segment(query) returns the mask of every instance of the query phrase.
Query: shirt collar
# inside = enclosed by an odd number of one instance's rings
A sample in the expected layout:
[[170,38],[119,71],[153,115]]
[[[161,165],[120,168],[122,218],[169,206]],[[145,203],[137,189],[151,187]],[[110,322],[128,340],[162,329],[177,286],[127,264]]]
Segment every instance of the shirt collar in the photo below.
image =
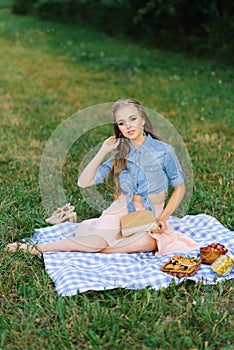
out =
[[153,139],[151,135],[149,133],[146,138],[142,144],[137,148],[134,147],[131,143],[130,141],[130,154],[132,154],[134,152],[142,153],[146,151],[144,150],[149,147],[151,144]]

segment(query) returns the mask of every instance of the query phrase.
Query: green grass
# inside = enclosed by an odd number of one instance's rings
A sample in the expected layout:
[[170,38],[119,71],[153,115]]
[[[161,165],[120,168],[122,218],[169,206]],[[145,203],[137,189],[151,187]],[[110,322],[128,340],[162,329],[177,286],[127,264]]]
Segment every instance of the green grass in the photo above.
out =
[[[233,230],[233,180],[231,171],[233,164],[233,68],[196,57],[189,59],[177,54],[136,45],[124,39],[118,40],[82,27],[41,21],[31,17],[20,17],[12,15],[6,5],[0,5],[0,51],[1,155],[1,245],[32,235],[34,228],[41,226],[46,215],[40,199],[39,174],[41,156],[47,140],[60,123],[81,109],[101,103],[111,102],[119,98],[134,97],[141,101],[144,105],[161,113],[174,125],[184,139],[193,163],[195,187],[188,213],[193,214],[204,212],[213,215],[227,227]],[[206,286],[189,282],[160,291],[143,290],[135,291],[119,289],[101,292],[89,292],[72,297],[60,298],[56,293],[53,284],[44,270],[43,262],[37,258],[20,254],[14,256],[2,253],[0,273],[0,349],[200,349],[232,349],[233,309],[233,281]],[[64,183],[67,197],[75,205],[81,219],[99,214],[84,202],[76,185],[78,167],[84,153],[82,144],[76,143],[70,150],[64,166]],[[89,147],[106,137],[105,130],[94,138],[92,133],[85,136],[85,145]]]

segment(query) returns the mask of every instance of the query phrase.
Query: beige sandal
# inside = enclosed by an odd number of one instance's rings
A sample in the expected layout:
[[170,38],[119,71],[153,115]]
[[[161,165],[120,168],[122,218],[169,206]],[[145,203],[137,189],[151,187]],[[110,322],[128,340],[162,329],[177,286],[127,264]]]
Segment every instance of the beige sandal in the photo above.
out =
[[51,216],[45,220],[47,223],[54,224],[58,224],[67,221],[73,222],[77,222],[77,216],[76,212],[74,212],[75,207],[70,205],[70,203],[68,203],[62,207],[55,210]]
[[17,253],[21,251],[25,252],[24,253],[36,255],[42,253],[42,252],[39,247],[35,246],[37,245],[28,244],[16,242],[15,243],[11,243],[7,245],[4,249],[5,252],[8,253]]

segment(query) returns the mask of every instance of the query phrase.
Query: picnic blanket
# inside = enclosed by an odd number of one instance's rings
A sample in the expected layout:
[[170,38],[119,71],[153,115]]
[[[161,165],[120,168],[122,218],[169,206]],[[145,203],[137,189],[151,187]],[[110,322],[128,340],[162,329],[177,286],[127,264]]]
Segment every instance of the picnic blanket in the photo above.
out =
[[[62,252],[43,253],[43,255],[46,270],[53,281],[58,294],[62,296],[70,296],[90,290],[97,291],[117,288],[138,289],[150,287],[158,290],[169,286],[173,277],[177,284],[186,279],[197,281],[201,281],[205,284],[212,284],[226,279],[230,279],[234,277],[234,268],[226,277],[219,277],[211,269],[210,265],[201,264],[200,270],[193,276],[180,279],[169,275],[159,270],[170,258],[173,254],[166,254],[157,258],[154,252],[129,254],[123,253],[106,254],[100,253]],[[233,232],[226,228],[214,217],[204,214],[197,215],[188,215],[180,219],[175,217],[171,216],[168,221],[175,229],[189,236],[203,246],[213,243],[220,243],[225,245],[228,249],[230,253],[234,254],[234,236]],[[58,225],[37,229],[30,241],[32,243],[37,243],[41,244],[64,238],[73,236],[75,230],[79,224],[75,223],[66,222]],[[199,248],[188,253],[191,256],[199,256]],[[175,252],[175,254],[186,255],[179,252]]]

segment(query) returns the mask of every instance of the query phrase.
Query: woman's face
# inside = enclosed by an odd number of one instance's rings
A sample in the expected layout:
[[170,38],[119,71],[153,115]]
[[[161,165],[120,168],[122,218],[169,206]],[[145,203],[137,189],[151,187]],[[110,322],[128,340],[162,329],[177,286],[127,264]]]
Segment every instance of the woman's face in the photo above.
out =
[[124,137],[129,139],[130,141],[134,141],[137,143],[141,143],[145,140],[145,136],[143,134],[145,120],[142,118],[137,108],[133,106],[124,106],[117,110],[115,117],[115,121],[117,124],[119,129]]

